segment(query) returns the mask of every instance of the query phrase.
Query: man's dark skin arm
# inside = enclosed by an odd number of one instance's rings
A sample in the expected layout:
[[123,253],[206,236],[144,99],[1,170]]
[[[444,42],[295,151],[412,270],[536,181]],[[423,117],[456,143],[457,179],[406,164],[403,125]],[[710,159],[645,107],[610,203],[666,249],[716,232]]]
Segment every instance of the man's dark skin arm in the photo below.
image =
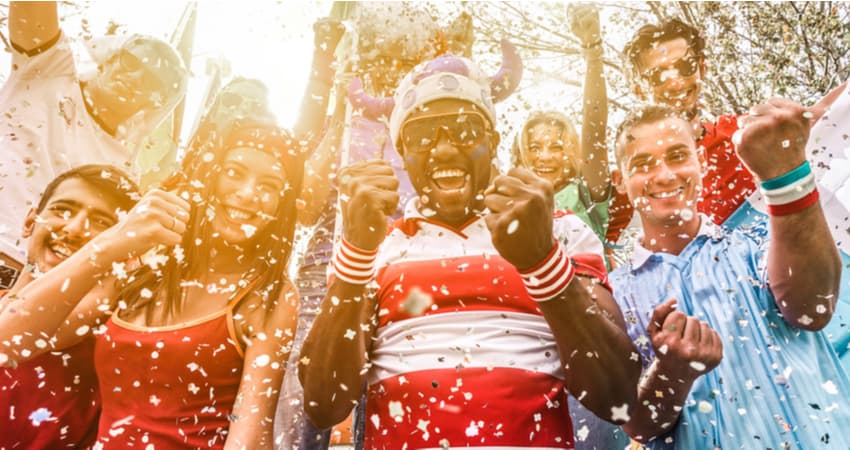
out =
[[[315,424],[321,428],[328,428],[344,420],[363,395],[372,340],[376,327],[376,299],[365,285],[353,284],[337,278],[330,285],[318,315],[304,343],[299,364],[299,378],[303,386],[305,410]],[[388,162],[375,160],[355,163],[340,170],[337,179],[341,189],[344,239],[352,245],[366,251],[376,250],[387,234],[389,216],[395,211],[399,200],[398,180]]]
[[[566,384],[569,391],[597,416],[614,423],[625,423],[637,400],[637,384],[641,369],[636,349],[627,334],[621,312],[607,289],[582,276],[578,276],[554,299],[540,303],[541,310],[554,335],[566,373]],[[501,255],[521,271],[534,267],[546,258],[555,246],[553,231],[554,194],[552,185],[526,169],[514,168],[506,175],[497,176],[485,196],[485,205],[492,212],[485,217],[495,246]],[[510,224],[517,219],[520,225],[511,231]]]

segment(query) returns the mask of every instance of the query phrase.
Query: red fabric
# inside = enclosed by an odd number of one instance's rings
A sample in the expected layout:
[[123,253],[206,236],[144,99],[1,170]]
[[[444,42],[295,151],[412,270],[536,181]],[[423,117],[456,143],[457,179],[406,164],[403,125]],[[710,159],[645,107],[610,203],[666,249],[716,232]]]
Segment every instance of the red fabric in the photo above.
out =
[[[406,374],[402,377],[389,378],[369,387],[366,416],[366,449],[394,450],[426,448],[441,448],[441,442],[447,442],[452,448],[484,446],[492,447],[501,446],[529,448],[573,448],[573,434],[563,382],[548,375],[519,369],[499,367],[495,368],[460,368],[454,371],[436,370],[423,370]],[[391,402],[399,402],[403,414],[391,416]],[[522,414],[528,411],[539,411],[533,414]],[[403,383],[403,389],[396,388]]]
[[100,406],[96,376],[93,364],[94,339],[90,337],[80,343],[62,351],[43,354],[14,368],[0,368],[0,431],[0,448],[7,449],[49,450],[67,448],[85,448],[93,444],[97,429]]
[[756,188],[753,176],[743,164],[738,157],[731,140],[732,135],[738,129],[737,120],[739,116],[731,114],[719,117],[716,123],[703,122],[704,132],[703,137],[697,142],[698,146],[703,148],[706,162],[706,168],[703,172],[703,186],[702,199],[697,208],[699,212],[703,213],[711,217],[716,224],[721,224],[739,208]]
[[103,399],[103,408],[98,435],[98,443],[103,445],[102,449],[153,448],[160,450],[174,450],[190,448],[223,448],[229,424],[228,420],[237,394],[243,365],[243,358],[229,331],[232,321],[226,312],[185,327],[166,331],[151,331],[131,329],[113,319],[107,322],[105,332],[97,336],[94,355]]

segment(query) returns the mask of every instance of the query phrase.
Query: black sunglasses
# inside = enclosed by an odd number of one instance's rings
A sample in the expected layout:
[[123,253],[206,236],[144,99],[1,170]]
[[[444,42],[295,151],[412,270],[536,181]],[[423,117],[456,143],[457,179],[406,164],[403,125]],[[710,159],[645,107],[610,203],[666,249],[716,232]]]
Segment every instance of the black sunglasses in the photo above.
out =
[[659,67],[654,68],[642,74],[642,77],[648,81],[653,86],[659,86],[664,83],[667,79],[665,75],[669,70],[674,70],[682,77],[687,77],[693,75],[698,70],[699,62],[697,58],[691,55],[688,55],[678,60],[667,66]]

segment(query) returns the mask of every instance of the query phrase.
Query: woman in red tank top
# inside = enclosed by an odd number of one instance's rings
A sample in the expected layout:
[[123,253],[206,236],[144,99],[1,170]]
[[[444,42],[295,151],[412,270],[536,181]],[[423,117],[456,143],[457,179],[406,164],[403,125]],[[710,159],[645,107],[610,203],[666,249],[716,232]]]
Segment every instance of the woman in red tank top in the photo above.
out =
[[[272,448],[274,412],[295,327],[297,294],[285,274],[296,222],[295,202],[301,182],[304,158],[295,140],[274,126],[257,122],[236,122],[223,136],[215,135],[186,154],[181,170],[164,183],[163,190],[151,190],[117,225],[101,233],[60,265],[20,292],[17,307],[30,318],[13,353],[21,361],[50,349],[72,346],[93,330],[96,339],[94,360],[103,399],[96,449],[142,448],[171,449],[198,448]],[[52,335],[48,344],[36,340]]]

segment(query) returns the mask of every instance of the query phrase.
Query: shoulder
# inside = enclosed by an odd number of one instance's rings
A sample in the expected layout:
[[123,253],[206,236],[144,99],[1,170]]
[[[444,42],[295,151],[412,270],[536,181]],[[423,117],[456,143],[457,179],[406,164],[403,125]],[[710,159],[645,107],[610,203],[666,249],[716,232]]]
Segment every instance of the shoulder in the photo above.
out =
[[68,76],[76,78],[77,75],[73,52],[71,45],[71,40],[67,38],[64,32],[60,32],[55,38],[35,49],[27,51],[12,45],[12,70],[8,79],[20,78],[29,80]]
[[577,253],[589,253],[601,255],[605,252],[601,241],[594,231],[579,217],[567,209],[559,209],[554,212],[553,231],[555,238],[565,243],[568,254]]

